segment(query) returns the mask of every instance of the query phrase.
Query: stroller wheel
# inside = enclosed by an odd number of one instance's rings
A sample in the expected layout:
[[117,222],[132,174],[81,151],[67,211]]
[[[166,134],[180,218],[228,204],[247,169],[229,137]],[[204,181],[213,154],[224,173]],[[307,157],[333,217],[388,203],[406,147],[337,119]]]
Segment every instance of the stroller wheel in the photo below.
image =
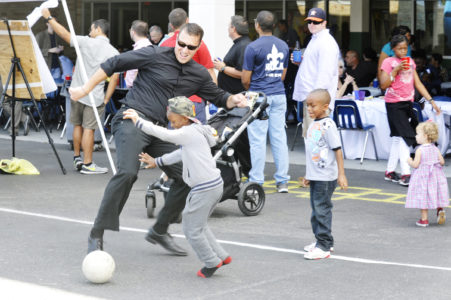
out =
[[148,191],[146,194],[145,199],[145,203],[147,211],[147,217],[150,218],[154,217],[154,211],[156,206],[156,202],[155,193],[152,191]]
[[264,190],[262,186],[256,183],[252,182],[248,182],[242,186],[238,195],[238,205],[243,214],[250,216],[254,216],[259,214],[263,207],[265,202],[265,195]]

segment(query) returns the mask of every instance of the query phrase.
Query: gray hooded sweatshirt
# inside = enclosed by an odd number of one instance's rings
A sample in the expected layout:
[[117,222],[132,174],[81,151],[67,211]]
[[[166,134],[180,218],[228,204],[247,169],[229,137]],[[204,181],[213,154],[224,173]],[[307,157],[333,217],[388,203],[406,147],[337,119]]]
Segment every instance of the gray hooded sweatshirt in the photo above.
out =
[[152,135],[162,140],[170,142],[181,146],[180,148],[155,159],[157,166],[160,167],[177,163],[183,161],[183,179],[187,185],[191,187],[191,192],[197,192],[207,190],[213,188],[222,183],[222,179],[220,175],[220,170],[216,167],[216,163],[212,156],[210,148],[217,144],[214,135],[215,130],[211,126],[194,123],[174,130],[169,130],[142,119],[138,119],[135,126],[147,134]]

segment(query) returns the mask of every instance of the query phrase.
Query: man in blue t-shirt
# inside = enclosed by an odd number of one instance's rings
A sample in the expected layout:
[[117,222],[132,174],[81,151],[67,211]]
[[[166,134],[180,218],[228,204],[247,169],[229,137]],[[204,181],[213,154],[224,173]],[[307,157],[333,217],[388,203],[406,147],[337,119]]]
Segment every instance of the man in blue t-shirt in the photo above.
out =
[[289,50],[287,44],[271,34],[274,27],[274,15],[268,11],[260,11],[255,21],[255,28],[260,37],[257,40],[251,43],[246,47],[243,66],[242,81],[243,86],[250,91],[259,92],[264,92],[267,96],[268,104],[267,113],[270,119],[266,120],[256,120],[248,126],[248,131],[251,156],[252,168],[249,174],[249,181],[263,184],[264,180],[264,170],[266,154],[266,139],[268,132],[272,151],[276,167],[276,173],[273,175],[276,182],[278,192],[283,193],[288,193],[288,181],[290,177],[288,174],[289,162],[287,141],[285,127],[286,99],[283,81],[285,77],[288,63]]

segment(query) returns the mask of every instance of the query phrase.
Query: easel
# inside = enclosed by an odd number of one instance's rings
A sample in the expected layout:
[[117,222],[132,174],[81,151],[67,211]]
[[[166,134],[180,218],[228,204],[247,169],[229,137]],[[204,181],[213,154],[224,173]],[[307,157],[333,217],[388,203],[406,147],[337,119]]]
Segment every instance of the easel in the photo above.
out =
[[5,96],[6,96],[10,81],[12,80],[11,112],[12,136],[11,134],[12,142],[12,156],[15,157],[15,140],[16,138],[14,125],[15,123],[15,115],[16,93],[16,70],[18,70],[22,76],[24,83],[34,105],[41,121],[49,142],[51,146],[59,164],[63,173],[66,174],[66,171],[55,148],[53,141],[49,134],[43,118],[39,110],[32,90],[26,76],[19,57],[17,56],[14,44],[12,37],[9,21],[5,17],[3,21],[6,25],[13,55],[11,59],[11,65],[5,85],[5,88],[0,98],[0,104],[3,103]]

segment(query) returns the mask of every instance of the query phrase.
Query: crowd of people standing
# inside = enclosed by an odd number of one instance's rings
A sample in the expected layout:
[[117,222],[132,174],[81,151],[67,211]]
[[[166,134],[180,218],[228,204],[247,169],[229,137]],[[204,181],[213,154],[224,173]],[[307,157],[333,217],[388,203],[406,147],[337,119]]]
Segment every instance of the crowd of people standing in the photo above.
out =
[[[302,61],[294,61],[292,53],[301,43],[295,31],[283,19],[277,23],[274,14],[268,11],[259,11],[254,27],[259,36],[254,42],[248,38],[249,26],[243,16],[232,16],[228,26],[228,33],[234,44],[223,58],[212,58],[203,38],[203,28],[190,21],[184,9],[176,8],[168,16],[170,33],[166,37],[159,26],[149,27],[145,21],[135,20],[129,28],[134,50],[120,54],[108,40],[109,23],[105,19],[92,22],[89,36],[76,36],[89,78],[87,82],[82,79],[79,58],[76,62],[71,85],[71,122],[74,126],[74,168],[82,174],[102,174],[109,171],[93,163],[92,154],[96,125],[93,110],[103,111],[115,88],[119,73],[126,72],[126,84],[129,89],[112,121],[112,132],[115,136],[118,171],[109,181],[88,239],[88,252],[103,250],[104,230],[119,230],[119,218],[138,175],[140,161],[161,168],[173,182],[157,219],[144,238],[149,242],[160,245],[174,255],[184,256],[188,253],[174,241],[167,229],[183,211],[184,232],[204,266],[196,275],[208,278],[220,267],[231,262],[229,254],[217,244],[207,224],[208,217],[219,200],[223,184],[221,178],[189,177],[189,171],[204,172],[189,157],[195,160],[203,153],[212,175],[219,171],[209,155],[210,137],[201,124],[206,122],[206,103],[227,109],[247,106],[243,91],[265,92],[268,102],[267,119],[254,121],[248,128],[251,162],[248,181],[263,184],[265,180],[266,143],[268,136],[276,168],[274,176],[278,193],[288,193],[289,159],[285,126],[289,102],[303,102],[303,134],[306,151],[306,174],[303,185],[310,186],[311,224],[315,241],[304,248],[306,260],[328,258],[335,245],[332,235],[332,195],[337,185],[346,190],[348,186],[337,128],[330,116],[336,100],[353,90],[373,84],[374,79],[379,79],[381,89],[386,90],[385,101],[393,144],[384,179],[409,185],[410,167],[419,168],[423,163],[434,165],[435,177],[427,181],[416,178],[410,195],[421,185],[427,199],[422,201],[410,196],[408,206],[421,209],[421,218],[417,225],[426,226],[424,210],[437,209],[440,225],[444,222],[445,213],[443,207],[448,205],[448,189],[435,188],[432,195],[427,187],[433,182],[443,186],[443,158],[431,145],[437,138],[422,124],[415,135],[416,117],[411,113],[415,87],[439,115],[440,111],[417,73],[415,61],[402,59],[409,55],[409,29],[398,27],[389,44],[382,49],[378,65],[376,53],[368,47],[361,56],[352,48],[343,56],[337,43],[327,28],[326,12],[320,8],[311,8],[305,20],[311,38],[303,44]],[[54,35],[45,43],[50,71],[57,67],[53,56],[62,50],[59,39],[74,47],[75,42],[68,31],[52,17],[48,9],[42,9],[42,15]],[[440,75],[441,56],[433,56],[430,66]],[[423,145],[411,161],[409,146]],[[272,34],[276,24],[281,34],[280,39]],[[87,98],[92,91],[95,102],[95,109]],[[191,134],[198,142],[195,146],[186,138]],[[399,161],[403,176],[394,172]],[[104,85],[106,78],[111,78],[105,93]],[[427,163],[419,158],[427,156]]]

